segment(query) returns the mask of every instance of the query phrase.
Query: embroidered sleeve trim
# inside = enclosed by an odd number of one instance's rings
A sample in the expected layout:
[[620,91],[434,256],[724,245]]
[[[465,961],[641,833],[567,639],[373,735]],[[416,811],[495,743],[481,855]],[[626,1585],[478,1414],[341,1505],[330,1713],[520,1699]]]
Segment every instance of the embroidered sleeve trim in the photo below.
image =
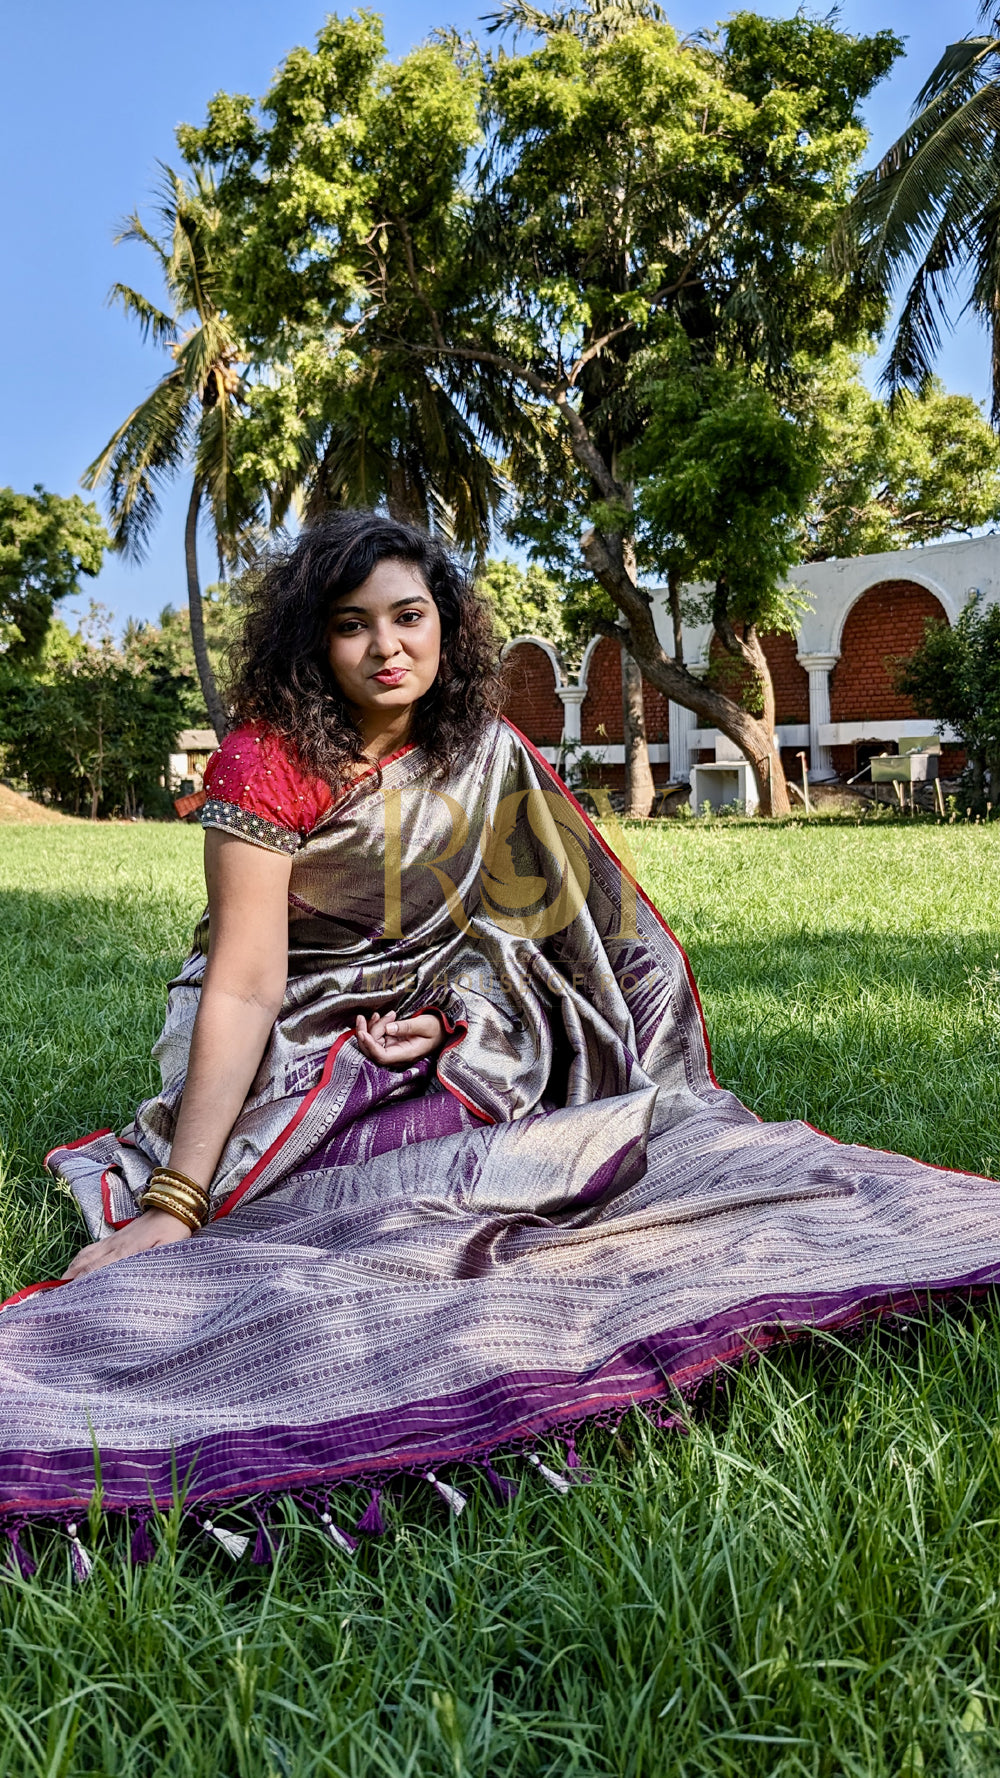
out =
[[233,834],[250,843],[266,849],[290,855],[298,851],[302,843],[299,835],[235,804],[217,799],[209,799],[200,812],[201,826],[216,828]]

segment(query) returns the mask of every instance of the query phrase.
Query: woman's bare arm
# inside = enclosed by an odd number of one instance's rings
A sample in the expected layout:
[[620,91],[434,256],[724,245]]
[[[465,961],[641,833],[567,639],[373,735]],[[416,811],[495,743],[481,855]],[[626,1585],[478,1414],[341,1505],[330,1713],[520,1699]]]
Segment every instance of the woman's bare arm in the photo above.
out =
[[[289,857],[253,846],[234,836],[211,830],[206,833],[205,865],[210,915],[210,947],[192,1039],[187,1078],[170,1158],[171,1165],[208,1188],[227,1139],[246,1098],[283,1000],[287,978]],[[187,1225],[165,1211],[147,1211],[115,1235],[81,1249],[63,1276],[71,1280],[135,1252],[189,1237]]]

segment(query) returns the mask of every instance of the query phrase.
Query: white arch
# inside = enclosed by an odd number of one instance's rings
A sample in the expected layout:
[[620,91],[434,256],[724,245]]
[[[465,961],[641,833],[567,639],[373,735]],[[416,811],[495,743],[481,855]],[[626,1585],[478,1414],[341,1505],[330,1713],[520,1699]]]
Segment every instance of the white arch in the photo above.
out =
[[860,600],[880,587],[894,584],[907,583],[929,592],[940,602],[951,624],[955,622],[966,599],[960,601],[941,583],[925,573],[917,570],[911,570],[908,562],[904,571],[893,574],[882,571],[866,585],[853,594],[840,612],[832,644],[832,652],[841,654],[844,628],[851,613]]
[[505,660],[514,648],[523,644],[529,644],[542,650],[548,658],[552,667],[555,685],[557,691],[567,683],[561,659],[555,647],[549,641],[534,635],[523,634],[511,638],[505,643],[501,651],[501,661]]
[[595,633],[587,644],[582,659],[577,679],[578,684],[586,695],[589,685],[589,672],[592,659],[595,652],[600,643],[607,638]]

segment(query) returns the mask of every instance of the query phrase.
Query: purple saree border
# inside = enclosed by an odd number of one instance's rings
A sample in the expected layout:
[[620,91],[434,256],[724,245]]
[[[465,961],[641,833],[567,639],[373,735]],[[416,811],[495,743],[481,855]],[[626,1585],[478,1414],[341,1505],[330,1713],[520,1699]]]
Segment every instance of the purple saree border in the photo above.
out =
[[607,1412],[618,1413],[658,1398],[689,1396],[711,1372],[758,1355],[774,1344],[851,1324],[876,1314],[908,1314],[932,1298],[980,1290],[1000,1281],[1000,1264],[954,1278],[921,1285],[864,1285],[845,1291],[763,1298],[621,1347],[587,1377],[560,1371],[511,1372],[458,1394],[407,1404],[382,1414],[365,1414],[308,1427],[280,1426],[212,1434],[173,1448],[124,1451],[92,1445],[83,1450],[0,1453],[0,1514],[48,1515],[87,1506],[95,1492],[95,1462],[100,1462],[100,1503],[110,1510],[155,1506],[169,1509],[181,1490],[186,1504],[232,1501],[304,1487],[329,1486],[482,1458],[506,1446],[513,1448]]

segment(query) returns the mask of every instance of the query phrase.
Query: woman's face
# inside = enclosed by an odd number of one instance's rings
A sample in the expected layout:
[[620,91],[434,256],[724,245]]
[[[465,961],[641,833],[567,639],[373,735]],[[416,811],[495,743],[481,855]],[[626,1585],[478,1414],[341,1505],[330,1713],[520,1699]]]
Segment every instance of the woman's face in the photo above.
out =
[[333,673],[363,735],[378,730],[380,718],[397,719],[430,689],[438,673],[441,649],[441,625],[437,606],[415,566],[401,561],[389,560],[379,562],[362,585],[337,600],[332,609],[328,637],[328,657]]

